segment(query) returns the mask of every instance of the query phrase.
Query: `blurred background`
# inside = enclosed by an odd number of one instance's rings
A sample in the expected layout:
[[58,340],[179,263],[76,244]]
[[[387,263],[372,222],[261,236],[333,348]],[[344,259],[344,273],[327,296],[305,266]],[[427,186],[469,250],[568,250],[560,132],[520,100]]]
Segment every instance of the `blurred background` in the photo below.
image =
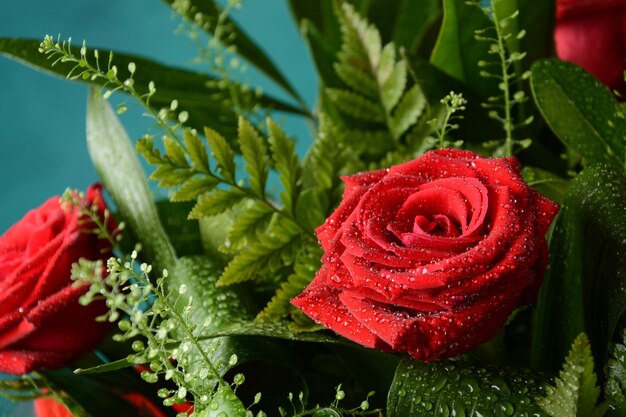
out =
[[[84,189],[98,178],[91,164],[85,143],[85,109],[87,89],[85,85],[40,73],[0,55],[0,177],[3,187],[0,206],[0,235],[31,209],[40,205],[51,196],[61,194],[67,187]],[[157,0],[65,0],[61,3],[41,0],[0,1],[0,37],[23,37],[41,39],[47,34],[64,38],[71,36],[77,45],[85,38],[89,46],[104,50],[115,50],[145,56],[170,65],[206,70],[191,62],[198,54],[193,42],[184,34],[174,34],[181,22],[164,2]],[[291,17],[286,0],[243,1],[243,7],[231,15],[277,64],[311,109],[316,94],[317,82],[308,52]],[[137,139],[150,129],[154,131],[152,120],[141,116],[143,110],[129,100],[129,111],[120,117],[132,138]],[[277,114],[278,119],[289,134],[296,137],[300,153],[304,152],[310,142],[310,132],[303,122]],[[0,417],[26,417],[32,415],[32,404],[13,404],[0,398]],[[250,70],[242,76],[244,81],[280,98],[287,99],[269,80]]]

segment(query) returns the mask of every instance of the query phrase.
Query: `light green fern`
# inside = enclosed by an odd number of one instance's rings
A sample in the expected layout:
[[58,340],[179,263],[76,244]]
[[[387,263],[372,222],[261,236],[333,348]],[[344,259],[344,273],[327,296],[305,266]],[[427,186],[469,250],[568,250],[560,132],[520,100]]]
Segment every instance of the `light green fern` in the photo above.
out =
[[[334,2],[334,10],[341,24],[342,43],[334,68],[338,77],[344,84],[345,88],[326,88],[324,92],[326,97],[346,119],[343,127],[346,142],[359,153],[371,156],[383,156],[401,143],[404,135],[413,127],[424,112],[427,102],[418,84],[409,85],[407,64],[405,60],[399,59],[396,46],[392,43],[383,46],[380,34],[376,28],[358,14],[352,5],[347,3]],[[368,128],[361,127],[364,123]]]
[[597,404],[601,389],[597,385],[597,378],[594,372],[594,364],[589,341],[585,334],[581,333],[575,340],[563,366],[563,368],[555,382],[555,385],[548,385],[546,389],[547,395],[536,400],[542,409],[552,417],[602,417],[608,408],[606,403]]

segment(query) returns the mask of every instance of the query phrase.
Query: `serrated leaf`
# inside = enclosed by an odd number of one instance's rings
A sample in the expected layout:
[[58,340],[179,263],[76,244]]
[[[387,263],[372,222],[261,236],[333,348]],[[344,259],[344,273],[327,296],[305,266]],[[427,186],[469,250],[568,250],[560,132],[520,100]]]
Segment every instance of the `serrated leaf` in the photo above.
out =
[[201,177],[193,177],[188,180],[177,190],[172,194],[171,199],[172,202],[179,202],[196,200],[201,195],[211,191],[219,184],[219,180],[214,177],[205,176]]
[[[372,25],[360,16],[351,4],[346,2],[341,4],[343,13],[339,17],[345,19],[342,29],[343,33],[349,36],[353,30],[361,46],[366,53],[369,61],[373,68],[377,67],[379,62],[382,48],[380,35],[376,27]],[[348,38],[344,36],[344,44]],[[347,46],[350,47],[349,43]]]
[[390,121],[390,127],[392,134],[397,141],[411,126],[415,124],[422,113],[426,105],[426,100],[424,95],[418,85],[415,85],[403,95],[401,100],[394,112]]
[[294,141],[288,138],[279,126],[272,119],[268,118],[267,123],[269,137],[268,139],[272,153],[272,158],[280,180],[285,190],[280,194],[285,210],[292,213],[299,193],[301,171],[300,160],[296,153]]
[[626,272],[626,178],[623,174],[603,165],[594,165],[586,168],[571,182],[555,225],[550,244],[550,265],[538,299],[534,329],[532,354],[533,366],[543,369],[555,370],[559,368],[573,340],[584,331],[590,339],[593,353],[598,363],[606,363],[608,346],[626,309],[626,291],[623,278]]
[[218,133],[215,130],[205,127],[204,132],[213,156],[217,162],[220,173],[227,181],[234,182],[235,178],[235,171],[236,169],[234,161],[234,151],[226,140]]
[[268,175],[269,163],[268,151],[264,140],[247,120],[240,118],[238,127],[240,148],[242,153],[245,164],[245,168],[249,175],[248,181],[252,190],[259,196],[265,195],[265,187]]
[[230,243],[228,249],[239,250],[249,241],[254,241],[258,235],[266,229],[274,210],[265,203],[261,201],[254,201],[252,204],[246,205],[243,209],[241,214],[234,219],[232,226],[228,234],[228,239]]
[[160,187],[168,188],[180,186],[194,176],[195,172],[191,169],[187,168],[178,168],[172,165],[160,165],[150,176],[150,180],[158,180]]
[[189,219],[199,219],[212,216],[217,215],[232,207],[241,201],[246,195],[244,192],[236,188],[231,188],[227,190],[221,189],[206,193],[199,197],[197,204],[193,208],[189,215]]
[[184,129],[184,140],[187,152],[192,162],[193,167],[200,172],[207,174],[211,172],[209,163],[207,150],[199,136],[193,131],[189,129]]
[[142,156],[149,164],[154,165],[159,165],[164,163],[164,159],[159,150],[154,147],[154,137],[146,135],[139,139],[136,144],[136,152]]
[[597,380],[594,370],[594,363],[588,338],[583,332],[574,341],[560,373],[554,385],[547,385],[546,390],[546,395],[537,399],[537,404],[547,413],[553,417],[602,417],[607,409],[606,404],[596,405],[601,390],[597,385]]
[[481,416],[497,416],[504,415],[512,417],[533,416],[550,417],[539,408],[534,399],[544,393],[542,383],[545,377],[527,370],[518,370],[492,367],[488,368],[448,361],[425,363],[409,359],[403,359],[398,366],[393,382],[389,391],[387,405],[387,417],[425,416],[436,415]]
[[596,79],[581,68],[571,63],[554,60],[543,60],[534,64],[532,70],[531,85],[536,104],[547,123],[560,140],[590,163],[604,163],[612,165],[616,170],[624,171],[626,151],[626,117],[611,92]]
[[407,67],[405,61],[400,61],[393,69],[386,79],[381,79],[380,74],[378,79],[382,82],[381,91],[381,97],[383,105],[389,114],[398,103],[398,99],[399,101],[405,88],[407,79]]
[[218,286],[223,286],[251,280],[256,278],[259,273],[267,268],[274,269],[273,266],[279,265],[283,265],[284,256],[290,254],[292,241],[301,235],[301,230],[289,220],[281,216],[267,232],[265,235],[259,236],[257,241],[251,242],[249,246],[240,252],[228,265],[225,269],[218,282]]
[[353,90],[365,96],[372,98],[378,98],[378,86],[372,76],[372,75],[352,66],[339,63],[335,63],[334,66],[335,71],[342,81]]
[[607,363],[605,371],[606,377],[606,382],[604,391],[604,395],[607,400],[609,407],[608,417],[618,417],[626,415],[626,329],[622,334],[621,343],[615,344],[611,350],[611,356]]
[[185,150],[181,144],[176,140],[167,136],[163,138],[164,147],[167,155],[170,160],[176,167],[185,168],[189,167],[185,154]]
[[111,195],[122,217],[132,234],[143,247],[146,261],[150,262],[157,270],[170,269],[174,266],[176,258],[175,252],[161,224],[146,180],[129,138],[110,106],[99,94],[96,88],[90,88],[87,111],[87,145],[93,163],[106,188]]
[[296,332],[290,330],[290,323],[287,321],[253,321],[235,324],[221,328],[213,333],[200,336],[201,339],[228,336],[261,336],[296,341],[315,343],[328,343],[349,346],[356,346],[347,339],[329,333],[316,331]]
[[356,93],[350,91],[338,89],[326,89],[327,96],[340,110],[358,120],[381,123],[385,121],[385,114],[383,108],[378,104]]
[[209,403],[205,409],[195,414],[199,417],[213,417],[236,416],[246,416],[246,410],[242,402],[228,385],[223,383],[220,383],[217,390],[213,395]]

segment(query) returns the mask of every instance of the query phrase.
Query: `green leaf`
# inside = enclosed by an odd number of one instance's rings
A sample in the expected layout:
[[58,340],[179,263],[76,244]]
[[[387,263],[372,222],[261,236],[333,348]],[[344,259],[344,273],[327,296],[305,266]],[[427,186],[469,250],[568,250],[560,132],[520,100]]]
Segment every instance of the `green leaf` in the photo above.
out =
[[557,137],[573,150],[578,153],[590,163],[604,163],[609,164],[619,171],[624,171],[626,150],[626,122],[624,114],[610,91],[592,76],[576,65],[567,62],[554,60],[544,60],[534,64],[532,70],[531,85],[536,104],[544,118]]
[[219,184],[219,180],[213,177],[196,177],[188,179],[179,189],[172,194],[171,199],[172,202],[179,202],[196,200],[201,195],[211,191]]
[[159,219],[148,185],[130,140],[109,104],[99,95],[96,89],[92,87],[89,94],[87,110],[87,145],[93,163],[106,188],[111,195],[119,212],[133,235],[142,245],[146,258],[157,270],[172,269],[175,263],[176,255]]
[[257,278],[262,271],[271,270],[276,270],[285,263],[285,257],[288,257],[292,249],[292,244],[296,238],[301,235],[301,229],[284,217],[279,216],[278,220],[274,222],[271,228],[263,235],[259,236],[257,241],[251,242],[249,246],[240,252],[228,265],[218,281],[218,285],[223,286],[229,285],[250,280]]
[[205,127],[204,132],[213,156],[217,162],[221,174],[228,182],[235,182],[235,173],[236,169],[234,161],[234,151],[226,140],[218,133],[215,130]]
[[211,400],[205,409],[197,413],[198,417],[213,417],[236,416],[246,416],[246,410],[244,406],[237,396],[229,386],[224,384],[220,384],[217,390],[213,395]]
[[264,196],[269,167],[269,163],[268,150],[264,140],[247,120],[240,118],[238,127],[240,148],[246,165],[245,168],[249,175],[248,181],[252,190],[259,196]]
[[485,416],[502,416],[519,417],[531,415],[535,416],[548,417],[537,405],[534,400],[538,395],[544,394],[542,384],[544,377],[526,370],[517,370],[502,368],[486,368],[450,361],[424,363],[409,359],[403,359],[398,366],[393,382],[389,391],[387,405],[387,417],[425,416],[430,415]]
[[241,213],[234,218],[231,228],[228,234],[229,246],[224,249],[230,250],[238,250],[242,248],[248,243],[256,240],[261,233],[265,232],[271,218],[275,211],[265,203],[261,201],[255,201],[250,204],[244,206]]
[[558,370],[576,336],[584,331],[589,336],[593,352],[598,364],[604,364],[607,356],[607,345],[614,335],[618,324],[626,309],[626,289],[623,284],[623,277],[626,273],[626,259],[623,255],[626,251],[626,176],[601,165],[587,167],[570,185],[552,235],[550,251],[551,264],[541,290],[537,306],[533,340],[533,365],[541,369]]
[[280,180],[285,190],[280,195],[285,209],[289,212],[293,212],[294,206],[297,201],[297,197],[299,193],[301,172],[300,159],[296,153],[294,141],[286,136],[278,124],[271,119],[268,117],[267,122],[269,137],[268,139],[272,153],[272,158]]
[[443,0],[444,17],[437,41],[430,59],[431,63],[449,75],[486,96],[498,96],[497,84],[491,79],[485,78],[480,75],[479,61],[493,62],[492,56],[488,54],[489,43],[485,42],[480,42],[475,39],[475,31],[491,27],[493,24],[489,19],[478,7],[466,4],[465,0]]
[[198,171],[207,174],[211,172],[209,163],[207,150],[199,136],[193,131],[189,129],[184,129],[184,141],[187,152],[192,162],[192,166]]
[[[112,63],[118,68],[118,78],[122,80],[129,79],[128,64],[134,62],[137,69],[133,77],[134,87],[141,95],[149,91],[148,85],[152,81],[156,87],[156,92],[150,99],[150,106],[157,111],[163,107],[168,108],[173,100],[178,100],[178,111],[187,111],[189,115],[186,125],[200,130],[205,126],[213,126],[224,133],[235,134],[233,127],[237,117],[227,99],[228,93],[217,87],[209,87],[216,84],[215,78],[190,71],[162,64],[152,60],[114,51]],[[0,53],[34,68],[65,78],[74,67],[76,63],[60,62],[52,66],[53,61],[48,60],[46,56],[38,51],[41,40],[6,38],[0,38]],[[257,101],[262,107],[305,115],[305,111],[268,96],[262,96]],[[84,80],[80,77],[76,80],[102,86],[105,82],[102,78]],[[80,57],[80,48],[72,46],[72,51],[75,56]],[[87,57],[93,57],[94,49],[87,48]],[[100,56],[106,56],[105,51],[100,51]],[[94,58],[91,64],[95,64]]]
[[335,71],[343,83],[344,83],[352,89],[370,98],[378,98],[378,87],[371,75],[358,68],[352,67],[352,66],[335,63],[334,66]]
[[246,197],[246,194],[238,188],[230,188],[226,190],[220,189],[204,194],[200,196],[197,203],[189,214],[189,219],[198,219],[217,215],[232,207]]
[[553,173],[539,168],[525,166],[522,170],[522,175],[525,181],[532,187],[544,195],[557,203],[561,203],[565,197],[569,186],[569,181],[560,177]]
[[128,360],[128,358],[124,358],[119,360],[118,360],[93,367],[85,369],[78,368],[74,370],[74,374],[81,375],[86,375],[102,373],[110,372],[134,366],[135,364]]
[[622,334],[622,339],[621,343],[615,344],[611,350],[611,356],[607,363],[605,372],[606,374],[606,381],[604,394],[609,406],[608,417],[617,417],[626,415],[626,329]]
[[[392,64],[395,64],[395,50],[392,55],[391,66],[392,70],[384,79],[381,75],[381,67],[379,67],[378,75],[379,79],[382,83],[381,88],[381,99],[385,110],[389,113],[395,107],[402,96],[407,82],[407,66],[405,61],[400,61],[394,68]],[[388,50],[394,51],[393,47]]]
[[575,340],[563,366],[559,376],[556,380],[554,385],[550,384],[546,388],[546,395],[537,399],[538,405],[547,413],[553,417],[601,417],[605,414],[608,404],[604,403],[596,406],[600,393],[600,389],[597,385],[597,378],[594,372],[594,363],[588,339],[582,332]]
[[[224,24],[232,35],[225,38],[226,43],[235,47],[236,52],[256,67],[283,88],[295,99],[302,104],[303,100],[274,63],[260,47],[230,18],[226,17]],[[212,0],[191,0],[188,2],[176,2],[176,0],[163,0],[167,3],[178,13],[193,23],[197,22],[197,13],[204,15],[207,25],[202,25],[200,28],[206,31],[211,37],[214,33],[216,24],[222,11],[220,5],[216,2]],[[181,3],[187,6],[180,8]],[[177,4],[179,7],[173,7]]]
[[331,88],[325,90],[328,97],[341,111],[358,120],[383,123],[385,120],[384,109],[378,104],[356,93],[350,91],[338,89],[329,89]]
[[397,141],[411,126],[415,124],[425,108],[426,104],[426,100],[424,95],[418,85],[415,85],[405,93],[393,114],[390,123],[390,128],[393,136]]
[[185,154],[185,150],[181,144],[176,140],[167,136],[163,138],[165,150],[167,155],[170,160],[175,166],[185,168],[189,167]]

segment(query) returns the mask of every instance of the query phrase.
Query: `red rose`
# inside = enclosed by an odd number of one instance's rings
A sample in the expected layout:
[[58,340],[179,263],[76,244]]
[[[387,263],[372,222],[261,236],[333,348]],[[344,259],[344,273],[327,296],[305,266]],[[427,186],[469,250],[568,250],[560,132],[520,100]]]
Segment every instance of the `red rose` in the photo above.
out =
[[535,300],[547,262],[547,245],[544,236],[559,207],[526,185],[520,174],[520,165],[516,158],[483,158],[471,152],[451,149],[428,152],[416,160],[384,170],[363,173],[344,178],[346,185],[341,204],[316,232],[325,252],[322,267],[310,285],[291,302],[316,321],[353,341],[369,347],[407,352],[414,358],[427,361],[461,354],[484,342],[496,333],[516,306]]
[[[37,417],[73,417],[69,410],[63,405],[50,398],[39,398],[34,401],[35,415]],[[137,409],[137,417],[165,417],[164,413],[144,396],[137,393],[128,393],[124,395],[124,399],[131,404]]]
[[557,0],[557,19],[554,37],[557,54],[561,59],[578,64],[612,89],[626,93],[626,85],[624,81],[624,71],[626,67],[626,0]]
[[[111,254],[111,248],[109,244],[92,233],[83,233],[83,227],[94,228],[80,217],[77,209],[65,210],[61,207],[59,197],[53,197],[40,207],[32,211],[0,237],[0,373],[24,374],[37,369],[59,367],[68,363],[81,354],[93,348],[106,334],[109,328],[108,324],[95,322],[94,318],[108,311],[104,303],[93,303],[86,307],[79,305],[78,299],[88,289],[74,287],[70,277],[72,264],[80,258],[95,260],[108,258]],[[105,207],[100,186],[91,186],[87,192],[86,201],[89,205],[95,203],[101,215]]]

